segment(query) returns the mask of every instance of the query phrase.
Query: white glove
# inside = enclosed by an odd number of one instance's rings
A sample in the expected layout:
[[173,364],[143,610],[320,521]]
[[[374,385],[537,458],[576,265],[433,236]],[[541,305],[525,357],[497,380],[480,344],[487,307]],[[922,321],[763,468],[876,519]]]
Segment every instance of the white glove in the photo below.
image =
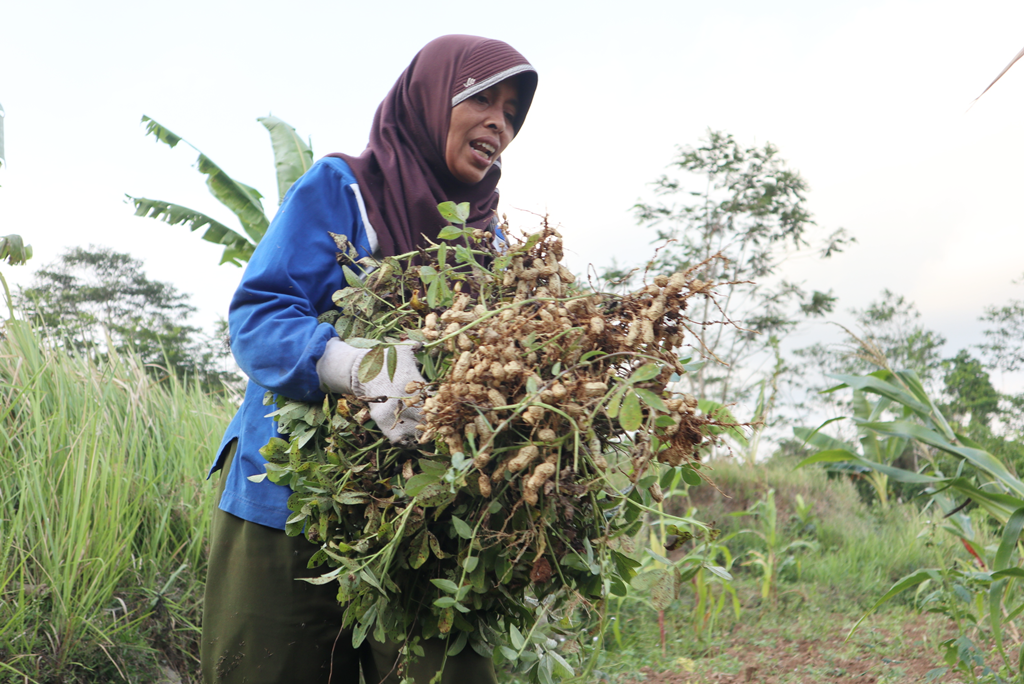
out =
[[410,381],[425,382],[419,371],[414,353],[419,344],[413,342],[396,345],[397,361],[393,381],[385,368],[375,377],[363,384],[358,378],[359,365],[363,358],[370,350],[354,347],[334,337],[327,343],[324,354],[317,363],[316,367],[322,390],[364,397],[388,397],[387,401],[369,403],[370,416],[388,439],[393,443],[412,448],[416,446],[420,432],[415,428],[421,421],[420,410],[415,407],[406,407],[401,400],[406,396],[405,387]]

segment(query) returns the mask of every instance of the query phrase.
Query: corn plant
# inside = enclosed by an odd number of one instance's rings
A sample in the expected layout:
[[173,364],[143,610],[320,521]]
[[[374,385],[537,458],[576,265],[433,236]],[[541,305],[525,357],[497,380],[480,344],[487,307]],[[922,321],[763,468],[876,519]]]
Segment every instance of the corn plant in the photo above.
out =
[[761,597],[774,605],[777,600],[779,579],[781,574],[790,567],[796,567],[799,575],[800,562],[796,551],[816,548],[816,543],[801,539],[787,542],[779,524],[774,489],[769,489],[763,498],[746,511],[732,514],[742,516],[752,516],[759,524],[757,529],[751,528],[742,529],[736,534],[753,534],[765,544],[763,550],[752,549],[746,553],[750,558],[741,564],[745,566],[755,566],[761,569]]
[[[954,431],[925,390],[915,372],[882,370],[862,376],[835,375],[840,384],[832,390],[847,389],[879,397],[870,414],[850,416],[861,434],[876,440],[897,439],[899,444],[913,443],[924,456],[919,470],[899,468],[854,451],[832,445],[802,461],[799,468],[816,463],[850,462],[886,475],[890,479],[919,487],[928,504],[942,520],[941,528],[958,538],[973,559],[970,564],[921,569],[901,579],[877,602],[868,614],[901,592],[916,588],[921,593],[931,585],[941,587],[940,594],[931,594],[926,603],[949,616],[958,627],[959,637],[944,643],[946,663],[973,681],[978,681],[975,669],[981,667],[985,676],[1001,682],[1000,675],[983,663],[982,651],[974,644],[986,628],[1002,661],[1001,671],[1024,675],[1008,656],[1005,639],[1008,632],[1015,641],[1020,641],[1014,621],[1024,610],[1017,585],[1024,575],[1019,552],[1021,530],[1024,525],[1024,484],[1006,464],[965,436]],[[973,503],[985,512],[998,527],[1001,541],[994,555],[986,560],[973,543],[973,533],[961,509]],[[944,472],[935,456],[939,452],[951,457],[955,465],[951,473]]]

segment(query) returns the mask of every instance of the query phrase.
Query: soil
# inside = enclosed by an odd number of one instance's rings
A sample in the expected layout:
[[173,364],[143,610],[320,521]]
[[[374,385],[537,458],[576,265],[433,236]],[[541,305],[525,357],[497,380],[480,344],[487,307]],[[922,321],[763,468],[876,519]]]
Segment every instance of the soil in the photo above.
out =
[[944,665],[936,649],[936,642],[956,635],[926,615],[903,625],[898,634],[885,629],[862,628],[847,642],[845,630],[839,631],[845,620],[837,615],[835,632],[822,634],[820,638],[787,639],[776,630],[762,630],[752,626],[741,626],[732,637],[725,641],[718,652],[696,660],[681,658],[676,661],[677,668],[661,671],[648,667],[641,668],[642,678],[626,679],[626,684],[814,684],[826,681],[850,681],[859,684],[890,684],[917,682],[953,683],[961,681],[957,674],[949,673],[927,680],[929,673]]

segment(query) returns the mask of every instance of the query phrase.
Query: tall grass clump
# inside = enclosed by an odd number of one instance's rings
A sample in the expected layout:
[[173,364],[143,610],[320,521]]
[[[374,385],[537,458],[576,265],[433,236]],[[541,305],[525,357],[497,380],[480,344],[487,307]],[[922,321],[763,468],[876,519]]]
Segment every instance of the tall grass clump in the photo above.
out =
[[198,652],[198,613],[202,594],[211,488],[204,485],[205,469],[234,408],[229,402],[171,378],[156,382],[135,357],[114,354],[99,360],[48,348],[40,335],[24,322],[9,321],[0,345],[0,681],[51,683],[112,681],[153,682],[161,668],[171,668],[191,680]]

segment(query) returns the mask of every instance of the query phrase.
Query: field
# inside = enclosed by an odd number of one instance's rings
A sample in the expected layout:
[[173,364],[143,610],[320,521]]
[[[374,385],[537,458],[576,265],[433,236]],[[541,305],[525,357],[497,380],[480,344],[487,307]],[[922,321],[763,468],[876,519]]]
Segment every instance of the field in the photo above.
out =
[[[208,395],[173,380],[156,382],[129,356],[99,363],[43,348],[38,336],[24,325],[13,324],[0,344],[0,577],[0,682],[198,682],[198,640],[212,487],[204,473],[234,406],[228,397]],[[864,622],[848,640],[849,630],[898,579],[917,569],[971,561],[964,548],[912,504],[893,503],[889,509],[868,506],[849,479],[829,479],[821,469],[794,469],[795,461],[781,457],[753,467],[722,459],[712,464],[715,484],[679,490],[665,499],[665,511],[688,512],[721,528],[716,561],[731,572],[731,581],[703,572],[679,585],[660,616],[641,580],[627,596],[608,601],[601,656],[589,681],[687,683],[862,681],[868,682],[961,681],[935,670],[943,665],[940,643],[960,633],[946,617],[916,610],[913,591],[897,597]],[[642,551],[645,544],[657,549],[656,524],[639,533],[635,555],[645,563],[642,573],[662,567]],[[985,634],[975,640],[989,665],[997,663]],[[977,548],[993,547],[979,516]]]

